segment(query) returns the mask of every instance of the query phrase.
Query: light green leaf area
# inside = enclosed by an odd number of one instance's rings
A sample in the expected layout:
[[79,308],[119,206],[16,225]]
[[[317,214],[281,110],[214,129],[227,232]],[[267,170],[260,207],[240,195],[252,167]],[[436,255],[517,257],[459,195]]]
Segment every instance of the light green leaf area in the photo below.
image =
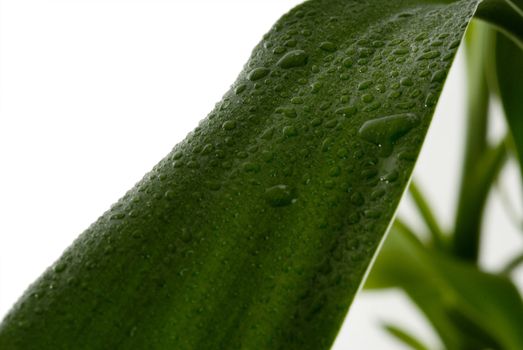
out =
[[[445,3],[404,0],[398,1],[310,0],[282,17],[256,47],[234,85],[200,125],[114,206],[77,239],[57,263],[27,290],[0,327],[0,348],[5,349],[316,349],[329,349],[394,214],[409,178],[450,66],[477,2],[468,0]],[[209,52],[208,64],[213,64],[212,56],[222,52]]]
[[[523,175],[523,49],[519,47],[513,42],[502,34],[498,33],[496,36],[496,69],[499,92],[505,114],[516,148],[517,157],[519,161],[522,177]],[[523,16],[520,24],[523,26]]]
[[406,345],[409,349],[418,350],[427,350],[430,348],[424,344],[414,336],[407,331],[397,326],[389,324],[385,324],[384,329],[392,336],[397,340]]
[[433,325],[447,348],[452,349],[479,348],[487,347],[517,350],[523,348],[523,334],[520,329],[523,322],[523,302],[514,285],[506,278],[482,272],[472,265],[458,261],[453,258],[423,246],[413,234],[396,224],[387,239],[367,282],[366,288],[388,288],[398,286],[404,290],[422,310]]

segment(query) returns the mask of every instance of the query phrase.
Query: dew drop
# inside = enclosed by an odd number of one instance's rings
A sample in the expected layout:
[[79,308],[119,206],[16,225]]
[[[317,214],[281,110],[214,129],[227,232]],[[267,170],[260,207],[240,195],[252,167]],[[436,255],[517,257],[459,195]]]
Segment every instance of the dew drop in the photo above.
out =
[[329,175],[332,177],[336,177],[340,175],[341,171],[340,167],[336,166],[329,168]]
[[381,177],[380,176],[380,181],[387,183],[391,183],[394,182],[398,179],[399,175],[398,171],[394,170],[392,170],[392,171],[388,173]]
[[235,129],[236,125],[236,122],[234,121],[227,121],[222,124],[222,128],[225,130],[231,130]]
[[275,110],[276,112],[277,113],[282,114],[286,117],[291,118],[296,118],[297,116],[296,110],[294,108],[290,107],[279,107]]
[[268,75],[270,71],[268,68],[263,67],[259,67],[254,69],[249,73],[248,78],[249,80],[254,81],[258,80]]
[[288,137],[292,137],[297,136],[298,133],[296,128],[293,126],[286,126],[283,128],[283,132],[284,136]]
[[278,66],[285,69],[296,67],[300,67],[306,65],[306,64],[308,60],[308,56],[306,52],[302,50],[293,50],[284,55],[277,63],[277,67]]
[[325,127],[328,128],[333,128],[337,126],[338,122],[336,119],[331,119],[333,120],[330,120],[325,123]]
[[342,63],[344,67],[349,68],[352,66],[353,66],[354,62],[353,59],[349,58],[345,58],[347,59],[344,59]]
[[367,89],[373,84],[372,80],[366,80],[362,82],[358,85],[358,89],[360,90],[364,90]]
[[386,116],[366,121],[359,130],[360,137],[379,146],[381,149],[382,156],[387,156],[391,154],[393,145],[394,142],[413,128],[419,124],[419,119],[414,113],[403,113],[394,115]]
[[322,119],[320,118],[315,118],[311,120],[310,124],[314,127],[316,127],[322,124]]
[[336,51],[337,48],[335,44],[331,42],[327,41],[320,43],[319,47],[323,50],[328,52],[332,52]]
[[295,199],[290,188],[286,185],[280,184],[282,185],[277,185],[266,189],[264,196],[265,200],[273,207],[282,207],[287,206],[294,202]]
[[247,162],[243,164],[243,168],[245,172],[255,173],[259,172],[260,168],[261,167],[257,164],[252,162]]
[[357,107],[353,106],[346,106],[336,109],[335,113],[347,118],[353,115],[357,112]]
[[399,56],[401,56],[405,55],[409,53],[409,50],[405,48],[398,48],[400,49],[396,49],[392,51],[392,54]]
[[439,70],[435,72],[434,73],[431,78],[431,82],[441,82],[445,79],[446,75],[446,71],[444,70]]
[[350,197],[350,199],[351,203],[357,206],[360,206],[364,204],[364,199],[360,192],[354,192]]
[[67,263],[60,261],[61,262],[57,262],[53,267],[53,271],[56,273],[60,273],[66,270],[67,266]]
[[374,96],[371,94],[364,94],[363,96],[362,94],[361,100],[366,103],[369,103],[373,101],[374,100]]
[[265,140],[268,140],[272,139],[274,133],[274,129],[272,128],[265,130],[261,135],[260,137]]
[[426,107],[430,107],[434,106],[437,102],[437,97],[435,93],[429,92],[426,97],[425,99],[424,106]]
[[403,86],[410,86],[414,85],[414,81],[409,77],[405,77],[400,80],[400,84]]
[[240,85],[235,88],[235,94],[238,95],[242,93],[246,89],[246,85],[244,84]]
[[372,219],[376,219],[380,217],[381,213],[377,210],[372,209],[368,209],[364,211],[364,216],[367,218]]
[[429,51],[425,53],[424,53],[418,57],[418,60],[432,59],[440,56],[442,54],[438,51]]

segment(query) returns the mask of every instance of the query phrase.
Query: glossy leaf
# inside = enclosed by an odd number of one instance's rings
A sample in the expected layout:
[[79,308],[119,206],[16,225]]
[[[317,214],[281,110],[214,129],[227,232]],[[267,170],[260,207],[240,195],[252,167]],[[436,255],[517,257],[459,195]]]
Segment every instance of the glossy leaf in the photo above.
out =
[[[501,100],[507,121],[516,146],[517,156],[520,166],[521,173],[523,176],[523,50],[502,34],[498,33],[496,37],[496,69],[498,81],[498,87]],[[523,18],[522,20],[522,28],[523,26]]]
[[450,4],[409,0],[393,1],[310,0],[281,18],[256,48],[231,90],[200,125],[70,247],[56,264],[31,286],[0,326],[0,348],[79,349],[329,349],[392,218],[409,178],[457,47],[475,9],[476,1],[462,0]]
[[424,247],[412,234],[397,226],[388,237],[367,282],[367,288],[386,288],[398,286],[404,289],[432,323],[448,349],[478,347],[478,340],[483,345],[499,344],[504,349],[523,349],[523,334],[520,330],[523,323],[523,303],[514,285],[506,278],[482,272],[475,267]]

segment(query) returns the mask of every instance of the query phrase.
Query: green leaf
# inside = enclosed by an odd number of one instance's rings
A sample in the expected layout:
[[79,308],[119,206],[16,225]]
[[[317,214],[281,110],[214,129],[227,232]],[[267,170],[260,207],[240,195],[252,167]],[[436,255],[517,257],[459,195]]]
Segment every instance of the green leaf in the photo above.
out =
[[506,117],[516,148],[517,157],[520,167],[522,177],[523,175],[523,50],[499,32],[496,36],[496,68],[499,93]]
[[383,327],[388,333],[406,345],[410,348],[416,350],[427,350],[430,349],[414,336],[407,331],[397,326],[390,324],[385,324]]
[[418,211],[425,223],[431,235],[432,242],[437,248],[442,250],[446,250],[446,245],[445,236],[434,214],[432,209],[429,204],[422,191],[415,181],[412,181],[409,187],[409,192],[415,204]]
[[514,285],[506,278],[482,272],[472,265],[455,260],[451,257],[426,248],[410,233],[396,225],[385,243],[367,282],[367,288],[387,288],[397,286],[404,289],[411,298],[422,310],[438,332],[447,349],[464,348],[473,345],[477,348],[479,340],[484,345],[500,344],[502,349],[523,349],[523,334],[520,329],[523,322],[523,302]]
[[[488,68],[492,62],[493,40],[496,32],[487,24],[480,21],[472,21],[466,35],[467,79],[467,122],[465,148],[454,226],[452,238],[452,251],[454,255],[462,259],[474,262],[478,260],[481,234],[482,215],[491,183],[478,181],[479,177],[490,170],[483,167],[484,160],[489,146],[487,141],[488,115],[490,97]],[[497,170],[490,179],[493,180],[497,174]]]
[[477,17],[495,26],[499,30],[509,37],[523,49],[523,5],[521,0],[483,0],[480,4],[475,15]]
[[[235,84],[203,122],[115,205],[74,242],[58,262],[30,287],[0,326],[0,349],[329,349],[387,229],[408,181],[453,58],[477,3],[465,0],[448,3],[409,1],[310,0],[282,17],[254,50]],[[210,51],[207,64],[214,64]]]

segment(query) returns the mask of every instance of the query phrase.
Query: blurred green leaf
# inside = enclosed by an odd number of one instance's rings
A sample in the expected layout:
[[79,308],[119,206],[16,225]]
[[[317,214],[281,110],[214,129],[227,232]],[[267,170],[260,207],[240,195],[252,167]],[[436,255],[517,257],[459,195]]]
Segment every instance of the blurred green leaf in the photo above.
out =
[[452,307],[451,309],[445,310],[451,322],[467,340],[467,349],[484,349],[485,347],[489,349],[502,349],[501,345],[491,336],[489,331],[484,329],[481,325],[476,322],[476,320],[460,310]]
[[499,30],[509,37],[523,49],[523,5],[521,0],[483,0],[480,4],[475,14],[476,17],[485,21],[495,26]]
[[480,21],[473,21],[469,26],[466,35],[465,42],[467,65],[467,122],[465,146],[457,205],[452,242],[452,250],[455,256],[467,261],[476,262],[478,257],[481,228],[481,219],[488,188],[477,188],[478,182],[472,180],[485,170],[478,165],[489,146],[487,140],[489,97],[488,70],[486,69],[492,61],[493,41],[495,37],[495,31],[488,25]]
[[[523,174],[523,51],[509,39],[499,32],[496,36],[496,68],[499,92],[506,117],[515,144],[522,176]],[[521,25],[523,29],[523,22]]]
[[445,236],[437,220],[433,210],[430,205],[423,192],[417,183],[413,179],[409,187],[409,192],[416,205],[418,211],[425,223],[431,235],[432,240],[435,246],[439,249],[445,249],[446,247]]
[[385,288],[398,286],[404,290],[425,314],[439,334],[446,347],[450,349],[470,348],[479,337],[469,336],[456,326],[456,314],[467,318],[474,327],[467,328],[482,331],[483,345],[490,345],[494,342],[499,344],[504,349],[523,349],[523,333],[520,328],[523,323],[523,303],[519,294],[513,284],[506,278],[479,271],[475,266],[458,261],[451,257],[426,248],[409,230],[400,225],[395,225],[386,241],[367,282],[367,288]]
[[389,334],[406,345],[410,348],[416,350],[428,350],[429,348],[409,332],[397,326],[390,324],[384,324],[383,327]]
[[517,268],[523,264],[523,253],[519,253],[521,254],[515,256],[511,258],[502,270],[501,273],[506,275],[508,276],[514,272]]

